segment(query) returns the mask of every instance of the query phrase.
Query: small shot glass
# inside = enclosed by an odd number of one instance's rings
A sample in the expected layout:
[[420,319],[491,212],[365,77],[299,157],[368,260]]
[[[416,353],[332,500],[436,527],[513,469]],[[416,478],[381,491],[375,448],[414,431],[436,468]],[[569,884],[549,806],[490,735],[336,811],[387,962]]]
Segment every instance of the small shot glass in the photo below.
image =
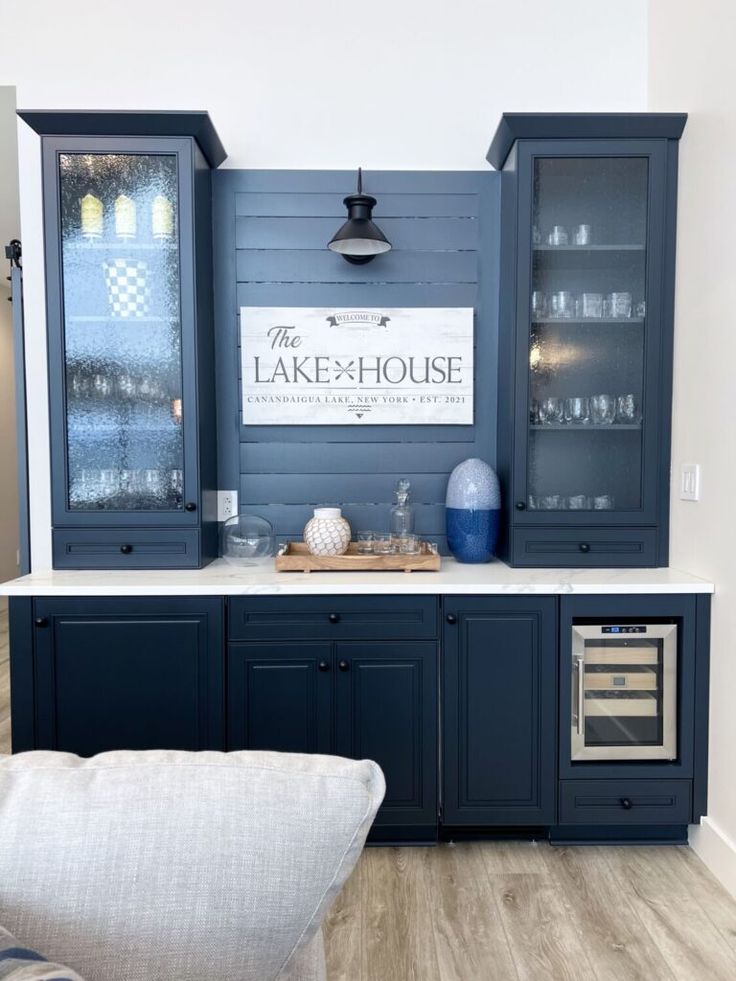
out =
[[357,534],[357,550],[359,554],[373,554],[374,550],[375,538],[373,531],[364,531]]
[[374,536],[373,547],[374,554],[384,555],[395,554],[397,550],[397,548],[390,534],[378,534]]

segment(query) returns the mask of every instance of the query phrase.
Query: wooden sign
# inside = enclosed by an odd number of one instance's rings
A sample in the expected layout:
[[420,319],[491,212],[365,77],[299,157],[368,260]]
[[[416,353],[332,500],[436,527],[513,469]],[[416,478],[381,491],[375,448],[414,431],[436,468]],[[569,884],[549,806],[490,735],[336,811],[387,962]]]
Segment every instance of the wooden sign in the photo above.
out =
[[240,311],[243,425],[468,425],[473,423],[473,308],[343,308],[243,307]]

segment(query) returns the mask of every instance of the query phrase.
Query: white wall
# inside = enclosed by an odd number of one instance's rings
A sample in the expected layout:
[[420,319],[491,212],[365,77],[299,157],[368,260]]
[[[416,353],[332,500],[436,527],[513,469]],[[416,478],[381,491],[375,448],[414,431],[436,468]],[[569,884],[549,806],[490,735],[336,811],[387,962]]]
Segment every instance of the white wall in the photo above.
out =
[[484,154],[502,110],[624,110],[644,108],[646,77],[646,0],[618,0],[606,3],[585,0],[383,0],[350,3],[331,0],[221,0],[127,0],[123,7],[92,0],[42,0],[20,3],[0,2],[5,7],[0,83],[18,84],[18,104],[25,108],[208,108],[231,156],[228,166],[276,168],[386,168],[471,169],[484,166]]
[[[19,545],[17,481],[16,476],[16,447],[12,318],[12,306],[7,300],[9,295],[4,252],[0,251],[2,262],[0,277],[0,583],[19,574],[16,558]],[[13,238],[18,237],[20,232],[16,129],[15,116],[15,90],[9,86],[0,86],[0,250]]]
[[[715,581],[718,589],[713,604],[709,816],[692,837],[694,847],[736,896],[736,637],[736,534],[733,521],[736,485],[736,183],[736,74],[732,44],[736,33],[736,10],[730,0],[651,0],[650,9],[649,72],[649,107],[653,110],[687,110],[690,115],[680,147],[674,412],[673,429],[672,564]],[[700,503],[681,502],[677,495],[680,464],[693,462],[702,465],[702,495]]]
[[[122,7],[93,0],[47,0],[15,4],[0,0],[4,30],[0,83],[16,84],[20,108],[77,108],[208,109],[230,155],[226,167],[275,168],[473,169],[486,167],[485,153],[502,110],[550,111],[643,110],[646,97],[646,0],[617,0],[616,4],[574,0],[524,0],[373,0],[369,3],[339,3],[334,0],[212,0],[206,5],[189,0],[130,0]],[[33,355],[28,364],[32,556],[34,570],[50,566],[50,517],[40,176],[38,140],[22,122],[19,129],[27,344]]]

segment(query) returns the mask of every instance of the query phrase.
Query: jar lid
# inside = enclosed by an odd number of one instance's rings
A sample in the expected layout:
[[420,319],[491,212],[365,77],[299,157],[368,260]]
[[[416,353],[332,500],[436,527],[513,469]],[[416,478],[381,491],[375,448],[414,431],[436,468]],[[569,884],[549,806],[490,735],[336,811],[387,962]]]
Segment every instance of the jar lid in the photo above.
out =
[[333,520],[341,518],[341,509],[332,507],[323,507],[314,509],[314,517],[318,519]]

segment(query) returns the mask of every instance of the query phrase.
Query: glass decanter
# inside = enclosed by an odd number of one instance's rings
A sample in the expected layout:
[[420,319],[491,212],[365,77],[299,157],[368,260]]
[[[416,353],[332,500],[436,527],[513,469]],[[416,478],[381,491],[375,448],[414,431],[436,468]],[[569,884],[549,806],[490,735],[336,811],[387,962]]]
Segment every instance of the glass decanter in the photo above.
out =
[[414,508],[408,503],[410,483],[407,479],[403,478],[397,482],[395,490],[396,503],[390,508],[389,529],[392,536],[401,539],[413,533],[414,529]]

